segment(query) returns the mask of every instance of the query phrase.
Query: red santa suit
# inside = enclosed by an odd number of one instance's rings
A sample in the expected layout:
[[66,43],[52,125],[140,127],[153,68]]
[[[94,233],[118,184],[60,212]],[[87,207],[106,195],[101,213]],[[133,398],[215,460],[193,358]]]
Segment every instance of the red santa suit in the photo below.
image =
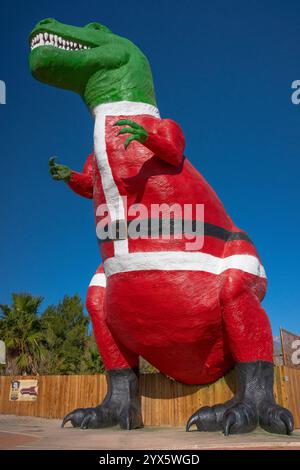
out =
[[[161,119],[155,107],[145,103],[117,102],[97,106],[95,112],[94,153],[88,157],[82,173],[73,172],[69,184],[76,193],[94,200],[97,234],[104,228],[109,213],[109,227],[117,226],[123,233],[123,239],[117,235],[99,243],[103,261],[92,280],[88,290],[87,307],[91,316],[95,335],[106,369],[136,367],[140,354],[162,372],[179,381],[190,384],[205,384],[218,379],[237,362],[262,360],[272,362],[272,336],[268,318],[260,303],[266,291],[266,275],[255,247],[245,232],[235,226],[214,191],[184,156],[184,137],[180,128],[173,120]],[[162,236],[162,219],[152,232],[153,204],[181,207],[184,219],[202,223],[204,238],[199,246],[188,244],[175,214],[172,218],[170,237]],[[121,127],[113,125],[120,119],[129,119],[141,125],[147,130],[150,137],[142,144],[134,140],[125,151],[124,142],[129,135],[117,135]],[[130,224],[139,210],[143,236],[135,237],[130,234]],[[204,205],[204,215],[195,211],[195,204]],[[186,215],[184,209],[185,205],[194,209]],[[107,206],[107,213],[103,214],[103,205]]]

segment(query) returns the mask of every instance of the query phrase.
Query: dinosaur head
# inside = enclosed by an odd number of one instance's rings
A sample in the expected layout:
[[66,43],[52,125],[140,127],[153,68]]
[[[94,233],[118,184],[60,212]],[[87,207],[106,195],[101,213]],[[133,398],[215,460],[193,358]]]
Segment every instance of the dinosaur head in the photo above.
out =
[[50,18],[40,21],[30,33],[29,40],[31,50],[29,58],[30,69],[33,76],[38,80],[47,84],[79,93],[90,108],[102,103],[125,100],[132,101],[141,101],[155,105],[155,98],[151,70],[147,59],[137,46],[128,40],[112,33],[108,28],[98,23],[90,23],[83,27],[72,26],[61,23],[54,19]]

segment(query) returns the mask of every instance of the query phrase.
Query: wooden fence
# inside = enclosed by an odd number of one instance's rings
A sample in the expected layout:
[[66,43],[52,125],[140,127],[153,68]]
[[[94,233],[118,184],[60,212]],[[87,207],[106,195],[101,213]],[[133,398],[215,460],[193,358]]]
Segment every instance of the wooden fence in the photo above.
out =
[[[160,374],[145,374],[141,376],[140,385],[142,400],[143,417],[145,425],[162,425],[183,426],[191,414],[201,406],[224,402],[232,397],[235,389],[235,376],[232,371],[224,378],[208,386],[187,386],[171,380]],[[38,379],[39,392],[37,400],[33,402],[21,402],[9,401],[9,394],[12,377],[6,376],[0,376],[0,414],[9,414],[53,418],[61,418],[68,412],[78,407],[96,406],[104,398],[106,391],[106,379],[104,375],[82,375],[80,376],[50,376],[26,377]],[[277,366],[275,372],[275,393],[278,403],[290,409],[294,415],[296,428],[300,428],[300,371],[282,366]],[[13,379],[21,379],[25,377],[13,377]]]

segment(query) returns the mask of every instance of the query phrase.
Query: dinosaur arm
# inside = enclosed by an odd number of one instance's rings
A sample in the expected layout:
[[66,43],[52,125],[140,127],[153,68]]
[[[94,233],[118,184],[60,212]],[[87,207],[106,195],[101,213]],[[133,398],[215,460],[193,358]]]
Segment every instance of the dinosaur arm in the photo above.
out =
[[153,130],[149,131],[143,125],[139,124],[132,120],[128,119],[120,119],[114,123],[114,126],[124,126],[116,135],[131,134],[125,141],[124,146],[126,150],[132,141],[137,141],[153,152],[154,154],[170,164],[177,167],[181,164],[183,157],[183,153],[185,145],[185,141],[183,133],[179,125],[170,119],[157,120],[157,124]]
[[87,159],[84,166],[82,173],[76,172],[71,169],[71,174],[70,178],[67,183],[68,185],[73,191],[81,196],[91,199],[93,198],[93,161],[94,155],[90,154]]
[[142,144],[162,159],[172,165],[177,166],[181,164],[183,157],[183,153],[185,145],[185,141],[183,133],[179,125],[170,119],[164,119],[159,121],[159,124],[157,128],[154,132],[149,132],[147,140]]

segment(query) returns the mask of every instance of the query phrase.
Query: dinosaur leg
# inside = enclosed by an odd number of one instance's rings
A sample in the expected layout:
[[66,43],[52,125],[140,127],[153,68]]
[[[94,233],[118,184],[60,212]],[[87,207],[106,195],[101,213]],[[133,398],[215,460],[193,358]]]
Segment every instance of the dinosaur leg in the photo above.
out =
[[210,431],[223,430],[224,434],[250,432],[259,424],[269,432],[276,433],[290,434],[293,429],[293,417],[289,411],[276,404],[273,391],[274,374],[273,357],[273,343],[271,330],[268,318],[260,303],[262,289],[259,284],[255,284],[251,278],[247,279],[247,275],[240,276],[239,273],[231,273],[225,281],[221,294],[221,302],[225,332],[236,364],[237,380],[237,391],[234,397],[228,402],[210,407],[202,407],[190,418],[187,424],[187,432],[194,423],[199,431]]
[[143,426],[141,412],[141,407],[138,386],[138,356],[117,343],[111,334],[105,322],[104,313],[105,280],[102,266],[100,266],[95,275],[88,290],[87,299],[87,308],[91,317],[95,336],[101,356],[107,371],[107,379],[108,391],[102,403],[94,408],[83,408],[77,409],[68,414],[64,419],[62,425],[63,427],[69,420],[74,427],[89,428],[99,428],[113,426],[119,424],[122,429],[132,429]]

